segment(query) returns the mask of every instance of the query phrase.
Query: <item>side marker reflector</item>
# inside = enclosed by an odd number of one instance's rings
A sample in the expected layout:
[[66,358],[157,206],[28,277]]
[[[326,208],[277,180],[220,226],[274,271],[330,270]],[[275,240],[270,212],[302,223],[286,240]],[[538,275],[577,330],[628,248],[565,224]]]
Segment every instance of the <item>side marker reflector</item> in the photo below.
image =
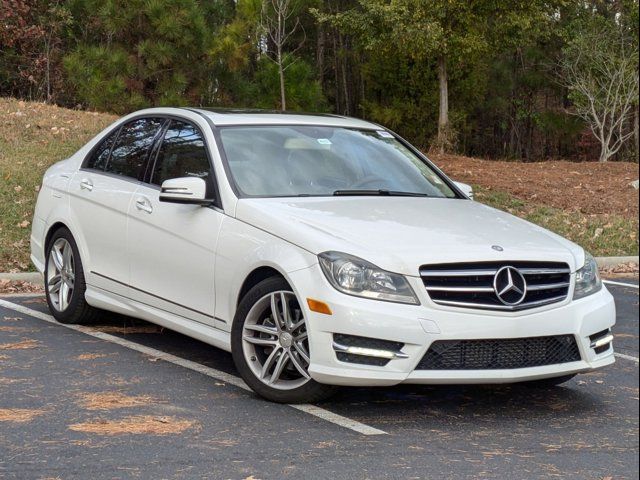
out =
[[307,298],[307,303],[311,311],[319,313],[328,315],[332,315],[332,312],[329,306],[325,303],[311,298]]

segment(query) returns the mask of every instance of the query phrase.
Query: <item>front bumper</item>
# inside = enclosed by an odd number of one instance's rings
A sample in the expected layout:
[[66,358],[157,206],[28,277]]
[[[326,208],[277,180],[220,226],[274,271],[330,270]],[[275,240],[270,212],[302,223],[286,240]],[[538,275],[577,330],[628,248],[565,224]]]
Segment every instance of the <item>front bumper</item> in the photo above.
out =
[[[317,264],[309,268],[290,273],[290,278],[308,321],[311,361],[309,373],[319,383],[356,386],[383,386],[404,383],[428,384],[505,383],[541,379],[589,371],[614,363],[613,347],[597,355],[591,344],[590,336],[613,327],[616,315],[614,300],[606,288],[595,294],[577,301],[570,301],[574,292],[569,291],[569,299],[561,303],[519,312],[500,312],[444,307],[431,303],[419,278],[408,278],[422,305],[406,305],[359,298],[339,293],[327,282]],[[574,335],[580,352],[580,361],[560,364],[503,370],[415,370],[418,363],[435,340],[461,340],[506,339],[550,336],[554,335]],[[333,346],[333,334],[351,335],[404,343],[401,351],[407,358],[394,358],[384,366],[363,365],[339,361]],[[310,311],[306,303],[307,297],[322,301],[330,305],[332,316]]]

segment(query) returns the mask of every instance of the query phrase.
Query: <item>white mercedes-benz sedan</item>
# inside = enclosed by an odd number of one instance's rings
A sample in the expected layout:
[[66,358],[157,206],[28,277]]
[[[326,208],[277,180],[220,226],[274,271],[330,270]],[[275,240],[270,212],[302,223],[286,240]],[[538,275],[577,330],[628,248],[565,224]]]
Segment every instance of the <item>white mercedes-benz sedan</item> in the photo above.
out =
[[380,125],[346,117],[196,109],[156,108],[136,112],[115,122],[69,158],[52,166],[45,174],[34,215],[31,239],[32,262],[44,276],[48,304],[55,318],[64,323],[89,322],[103,309],[147,320],[231,352],[239,373],[250,387],[265,398],[279,402],[314,402],[328,396],[339,385],[382,386],[403,383],[442,384],[529,382],[546,387],[614,362],[611,328],[615,322],[615,302],[601,282],[594,259],[580,247],[531,223],[473,201],[470,187],[450,180],[413,146]]

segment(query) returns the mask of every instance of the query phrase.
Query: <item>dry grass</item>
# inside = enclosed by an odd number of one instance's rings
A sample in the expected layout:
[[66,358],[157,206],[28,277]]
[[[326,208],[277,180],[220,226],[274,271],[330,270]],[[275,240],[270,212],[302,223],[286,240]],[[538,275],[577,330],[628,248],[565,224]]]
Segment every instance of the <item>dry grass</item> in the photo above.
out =
[[5,422],[24,423],[29,422],[37,416],[42,415],[45,411],[34,409],[4,409],[0,408],[0,422]]
[[27,339],[20,342],[3,344],[0,344],[0,350],[17,350],[37,348],[41,345],[37,340]]
[[196,426],[196,422],[191,420],[168,417],[140,416],[132,416],[117,420],[98,420],[70,425],[69,429],[74,431],[102,435],[118,435],[129,434],[162,435],[179,434],[187,430]]
[[149,396],[128,396],[118,392],[102,392],[100,393],[88,393],[80,395],[78,403],[81,407],[90,410],[108,410],[149,405],[157,401]]
[[109,124],[118,117],[108,114],[70,110],[35,102],[26,102],[8,98],[0,98],[0,271],[22,271],[30,269],[28,252],[29,248],[29,235],[34,205],[43,174],[48,167],[58,161],[68,157]]

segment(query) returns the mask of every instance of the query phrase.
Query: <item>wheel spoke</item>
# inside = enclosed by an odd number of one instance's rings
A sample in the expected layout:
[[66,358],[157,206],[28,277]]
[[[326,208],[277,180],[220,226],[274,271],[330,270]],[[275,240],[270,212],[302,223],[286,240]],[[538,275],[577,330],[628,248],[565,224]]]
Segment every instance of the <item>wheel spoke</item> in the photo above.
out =
[[65,282],[71,290],[74,288],[74,277],[71,275],[70,275],[66,277]]
[[250,330],[268,334],[270,335],[277,336],[278,332],[277,328],[264,325],[255,324],[253,325],[246,325],[243,327],[247,330]]
[[270,369],[273,364],[275,358],[278,356],[281,349],[279,346],[276,346],[271,353],[267,358],[264,363],[261,373],[261,378],[266,379],[267,376]]
[[308,364],[310,363],[310,358],[308,353],[306,349],[302,343],[300,342],[294,342],[294,347],[295,349],[305,362]]
[[307,338],[308,335],[306,331],[294,337],[294,341],[299,342]]
[[71,247],[69,243],[65,242],[65,243],[62,250],[63,264],[68,270],[71,266],[72,260],[72,251]]
[[59,293],[59,306],[61,311],[65,310],[68,306],[68,302],[67,297],[69,292],[69,288],[67,284],[63,282],[62,283]]
[[269,383],[272,384],[276,382],[280,377],[289,359],[288,351],[282,349],[282,354],[278,358],[277,362],[272,373]]
[[291,332],[293,332],[305,324],[305,321],[303,317],[301,320],[300,320],[291,327]]
[[284,327],[284,323],[279,311],[277,304],[277,297],[275,293],[271,295],[271,308],[273,319],[278,331],[281,331]]
[[61,253],[60,248],[59,246],[54,245],[51,251],[51,257],[53,260],[55,267],[58,272],[61,272],[63,269],[64,262],[63,258],[63,254]]
[[61,275],[57,274],[48,281],[49,293],[53,294],[59,291],[62,283],[62,280]]
[[291,331],[292,322],[290,316],[289,308],[286,296],[284,292],[280,292],[280,297],[282,309],[282,316],[284,328],[288,331]]
[[243,337],[245,341],[256,345],[269,346],[273,346],[278,344],[277,340],[273,339],[266,339],[247,335]]
[[301,375],[306,378],[310,378],[310,377],[306,370],[302,365],[293,352],[289,352],[289,357],[292,363]]

